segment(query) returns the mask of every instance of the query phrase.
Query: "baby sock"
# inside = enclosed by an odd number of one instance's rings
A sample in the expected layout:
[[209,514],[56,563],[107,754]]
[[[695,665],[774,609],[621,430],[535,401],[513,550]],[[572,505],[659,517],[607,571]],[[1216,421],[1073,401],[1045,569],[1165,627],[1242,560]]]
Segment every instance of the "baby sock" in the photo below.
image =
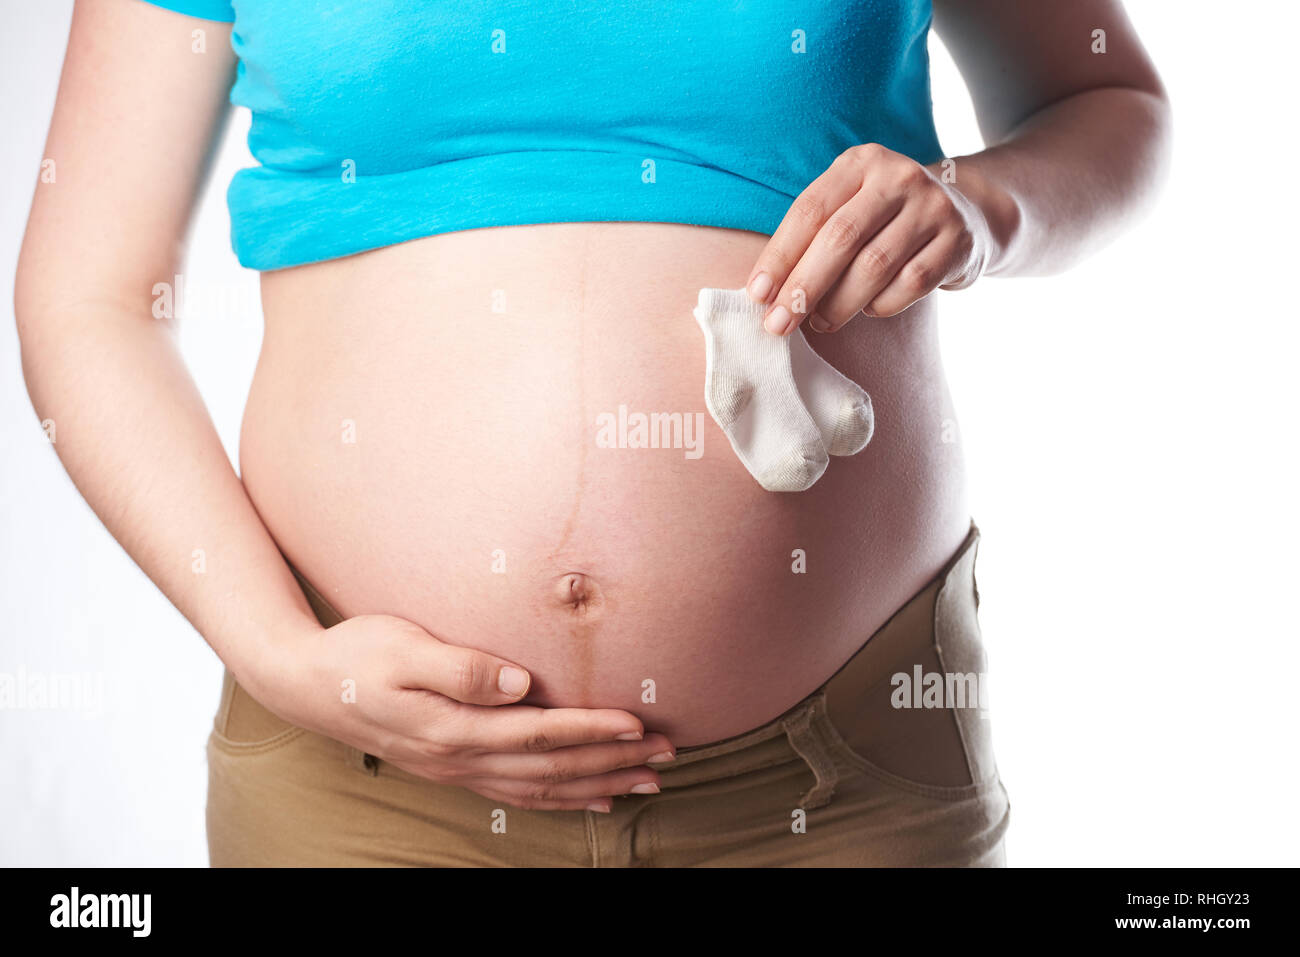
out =
[[701,289],[694,315],[706,338],[706,405],[744,465],[766,490],[799,491],[808,488],[823,474],[828,462],[827,454],[854,455],[870,441],[874,420],[869,395],[815,354],[799,329],[787,337],[772,336],[761,327],[766,306],[751,301],[745,290]]
[[703,288],[693,313],[706,339],[706,367],[705,398],[709,412],[727,436],[738,457],[762,487],[770,491],[801,491],[811,486],[824,472],[829,460],[819,430],[802,401],[795,379],[788,342],[765,331],[762,326],[763,305],[751,302],[745,291]]
[[805,405],[820,430],[824,444],[831,456],[850,456],[860,451],[869,443],[874,431],[874,413],[870,397],[861,387],[838,371],[812,349],[800,327],[788,337],[794,376]]

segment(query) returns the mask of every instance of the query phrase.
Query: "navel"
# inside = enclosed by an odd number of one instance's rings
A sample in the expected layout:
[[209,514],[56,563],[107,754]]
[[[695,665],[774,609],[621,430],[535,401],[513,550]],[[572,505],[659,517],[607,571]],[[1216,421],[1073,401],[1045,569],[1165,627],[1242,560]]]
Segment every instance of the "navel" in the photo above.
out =
[[556,583],[554,596],[557,605],[568,611],[576,617],[587,618],[599,612],[603,604],[603,599],[599,585],[588,575],[578,572],[571,572],[560,576]]

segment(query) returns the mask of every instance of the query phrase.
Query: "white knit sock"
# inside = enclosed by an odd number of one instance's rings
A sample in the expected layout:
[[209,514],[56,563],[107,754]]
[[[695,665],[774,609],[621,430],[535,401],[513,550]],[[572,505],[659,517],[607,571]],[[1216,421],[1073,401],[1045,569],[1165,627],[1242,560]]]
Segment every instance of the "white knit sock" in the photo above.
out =
[[795,379],[805,406],[821,431],[823,443],[832,456],[850,456],[860,451],[869,443],[874,431],[874,413],[870,397],[861,387],[838,371],[812,349],[803,334],[802,329],[798,329],[788,337]]
[[805,406],[797,383],[789,340],[766,332],[762,327],[763,305],[751,302],[746,291],[703,288],[693,313],[706,339],[706,369],[705,398],[709,412],[727,436],[739,459],[764,489],[771,491],[801,491],[810,487],[826,471],[828,457],[821,430]]
[[[744,289],[734,290],[702,288],[694,314],[706,337],[706,403],[713,418],[725,432],[741,461],[766,490],[797,491],[810,487],[824,472],[828,454],[840,456],[854,455],[868,444],[874,432],[874,414],[870,397],[861,387],[840,373],[811,348],[800,329],[782,339],[761,328],[766,306],[752,302]],[[820,437],[820,451],[810,442],[809,419]]]

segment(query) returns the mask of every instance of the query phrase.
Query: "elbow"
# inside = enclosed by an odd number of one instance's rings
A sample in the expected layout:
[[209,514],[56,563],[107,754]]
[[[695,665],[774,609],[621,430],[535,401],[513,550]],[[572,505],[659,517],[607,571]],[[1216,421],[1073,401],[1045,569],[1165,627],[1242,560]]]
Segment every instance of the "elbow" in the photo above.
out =
[[1167,94],[1162,89],[1153,106],[1154,120],[1154,141],[1157,171],[1159,175],[1159,181],[1163,183],[1171,164],[1173,149],[1173,110]]
[[49,304],[55,297],[56,282],[25,249],[20,255],[14,275],[13,290],[13,309],[22,375],[29,395],[35,403],[40,370],[48,364],[44,358],[58,347],[53,341],[50,318],[52,311]]
[[1134,184],[1140,197],[1138,208],[1145,208],[1152,204],[1163,190],[1168,178],[1172,164],[1173,146],[1173,109],[1166,91],[1158,79],[1152,88],[1134,89],[1134,114],[1133,133],[1135,141],[1140,144],[1135,158],[1136,174]]
[[69,353],[69,337],[78,335],[74,322],[63,321],[75,317],[77,310],[69,307],[69,277],[46,267],[41,257],[31,256],[25,249],[20,255],[13,282],[13,308],[21,371],[27,392],[39,416],[53,388],[49,383],[57,366]]
[[1145,57],[1124,88],[1130,92],[1132,101],[1130,127],[1137,146],[1138,182],[1145,186],[1144,197],[1149,200],[1158,195],[1167,179],[1171,166],[1173,147],[1173,108],[1168,90],[1155,65]]
[[37,320],[38,282],[25,258],[20,255],[13,282],[13,308],[22,374],[30,396],[34,371],[34,358],[37,340]]

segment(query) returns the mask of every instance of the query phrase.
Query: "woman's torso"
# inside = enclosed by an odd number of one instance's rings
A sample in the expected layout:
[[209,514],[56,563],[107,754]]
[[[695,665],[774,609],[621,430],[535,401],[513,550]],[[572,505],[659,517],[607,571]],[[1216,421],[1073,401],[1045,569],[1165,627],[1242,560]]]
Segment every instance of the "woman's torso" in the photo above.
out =
[[[807,335],[825,358],[872,394],[876,436],[858,456],[835,460],[812,490],[793,494],[765,493],[743,467],[703,405],[704,343],[691,311],[701,286],[741,287],[766,239],[755,233],[694,226],[642,223],[569,223],[453,232],[262,277],[266,333],[244,420],[240,467],[248,492],[283,552],[344,616],[379,612],[411,619],[445,641],[488,651],[525,665],[535,678],[529,702],[550,706],[626,708],[681,747],[727,737],[768,721],[814,689],[942,566],[968,532],[961,459],[940,360],[933,303],[927,300],[891,320],[859,320],[834,336]],[[701,448],[633,448],[618,424],[638,413],[674,415],[703,424]]]

